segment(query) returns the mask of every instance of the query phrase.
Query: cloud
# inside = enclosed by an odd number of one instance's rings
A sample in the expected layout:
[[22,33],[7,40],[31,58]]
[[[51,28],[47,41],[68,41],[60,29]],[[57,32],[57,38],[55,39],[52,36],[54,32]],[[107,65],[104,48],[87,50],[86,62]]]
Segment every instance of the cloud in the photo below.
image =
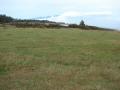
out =
[[66,12],[60,15],[56,16],[52,16],[48,18],[48,20],[60,22],[66,22],[68,18],[80,17],[89,16],[111,16],[112,14],[113,13],[109,11],[95,12],[82,12],[72,11],[68,11],[70,12]]
[[83,15],[90,16],[111,16],[112,14],[112,12],[110,11],[103,11],[101,12],[91,12],[83,13]]

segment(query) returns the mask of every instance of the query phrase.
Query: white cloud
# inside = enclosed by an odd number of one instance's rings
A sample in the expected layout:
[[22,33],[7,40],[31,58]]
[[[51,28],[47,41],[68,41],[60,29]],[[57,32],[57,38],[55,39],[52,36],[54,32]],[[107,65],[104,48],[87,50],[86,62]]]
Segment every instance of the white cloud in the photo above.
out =
[[90,16],[108,16],[112,15],[112,12],[110,11],[103,11],[101,12],[88,12],[83,14],[83,15]]
[[55,16],[48,18],[48,20],[53,21],[62,22],[66,22],[68,18],[80,17],[85,16],[111,16],[112,14],[113,13],[109,11],[95,12],[82,12],[72,11],[68,11],[70,12],[66,12],[60,15],[56,16]]

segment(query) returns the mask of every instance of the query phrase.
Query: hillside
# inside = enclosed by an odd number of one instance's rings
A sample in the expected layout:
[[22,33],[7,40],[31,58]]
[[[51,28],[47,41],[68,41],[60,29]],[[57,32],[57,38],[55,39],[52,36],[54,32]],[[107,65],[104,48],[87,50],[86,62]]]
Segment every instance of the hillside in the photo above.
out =
[[11,26],[4,28],[0,27],[0,90],[120,90],[120,33],[114,31],[106,32],[108,31],[89,30],[85,30],[74,28],[49,29],[47,28],[16,28]]

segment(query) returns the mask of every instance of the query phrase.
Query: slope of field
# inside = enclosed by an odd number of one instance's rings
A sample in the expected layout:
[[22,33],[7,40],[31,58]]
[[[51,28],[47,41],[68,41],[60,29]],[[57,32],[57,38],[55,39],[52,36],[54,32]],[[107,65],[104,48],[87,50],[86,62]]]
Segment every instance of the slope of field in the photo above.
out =
[[52,29],[18,28],[14,28],[11,27],[7,28],[0,28],[0,90],[120,90],[120,33],[111,31],[110,32],[104,31],[91,31],[93,30],[87,31],[83,31],[79,29]]

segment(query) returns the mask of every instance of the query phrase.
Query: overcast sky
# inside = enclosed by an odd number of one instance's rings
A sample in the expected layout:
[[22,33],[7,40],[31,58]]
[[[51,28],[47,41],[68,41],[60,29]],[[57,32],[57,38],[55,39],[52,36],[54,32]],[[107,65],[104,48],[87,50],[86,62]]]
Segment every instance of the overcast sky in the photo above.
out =
[[95,25],[105,27],[116,28],[120,29],[120,0],[0,0],[0,14],[4,14],[17,18],[25,18],[29,19],[39,17],[52,16],[54,16],[47,19],[49,20],[61,22],[72,23],[79,23],[81,19],[85,20],[86,24]]

